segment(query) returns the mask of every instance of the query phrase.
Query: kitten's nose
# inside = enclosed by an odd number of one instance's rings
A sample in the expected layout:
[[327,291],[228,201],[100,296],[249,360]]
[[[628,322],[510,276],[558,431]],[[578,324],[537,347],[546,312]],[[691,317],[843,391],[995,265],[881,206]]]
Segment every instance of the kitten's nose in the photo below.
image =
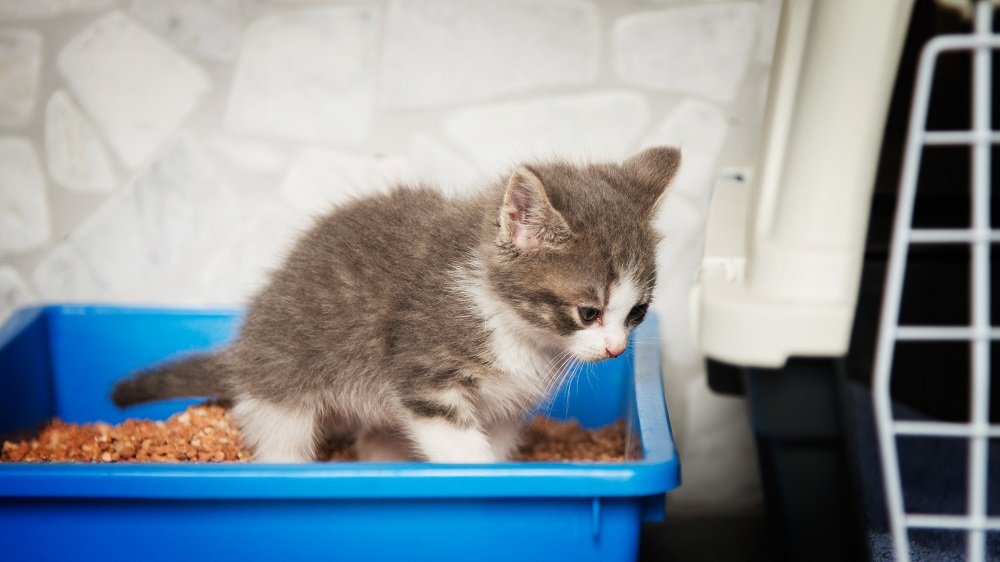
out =
[[621,355],[625,350],[625,345],[620,347],[615,347],[613,348],[607,347],[605,351],[610,357],[615,358]]

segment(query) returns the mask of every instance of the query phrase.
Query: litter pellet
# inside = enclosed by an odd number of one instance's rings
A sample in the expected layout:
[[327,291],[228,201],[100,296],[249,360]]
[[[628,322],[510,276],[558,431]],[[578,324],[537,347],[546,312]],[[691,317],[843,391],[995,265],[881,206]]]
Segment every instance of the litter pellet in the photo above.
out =
[[[244,446],[230,412],[218,403],[207,403],[194,406],[163,421],[129,419],[115,426],[104,423],[72,424],[53,418],[34,438],[21,441],[4,441],[0,455],[0,462],[159,462],[166,463],[189,462],[249,462],[253,455]],[[527,424],[522,433],[521,445],[513,460],[522,461],[586,461],[615,462],[624,460],[626,447],[624,425],[620,422],[595,430],[583,428],[575,421],[564,422],[537,416]],[[322,457],[331,461],[352,461],[357,459],[352,442],[328,443]]]

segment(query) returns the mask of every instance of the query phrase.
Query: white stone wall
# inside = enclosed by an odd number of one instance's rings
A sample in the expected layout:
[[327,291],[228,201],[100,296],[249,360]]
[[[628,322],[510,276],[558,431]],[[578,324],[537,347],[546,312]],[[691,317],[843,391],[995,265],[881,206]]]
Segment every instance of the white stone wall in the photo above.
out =
[[667,388],[688,481],[675,506],[735,505],[755,502],[755,473],[739,402],[709,396],[687,321],[687,288],[697,274],[709,187],[720,165],[752,162],[759,133],[779,1],[459,0],[0,0],[0,320],[18,306],[36,302],[100,302],[199,305],[242,303],[258,285],[298,231],[327,206],[404,178],[432,181],[451,194],[473,188],[519,159],[555,154],[576,158],[621,158],[645,146],[666,143],[682,146],[686,163],[659,220],[665,233],[658,304],[664,319]]

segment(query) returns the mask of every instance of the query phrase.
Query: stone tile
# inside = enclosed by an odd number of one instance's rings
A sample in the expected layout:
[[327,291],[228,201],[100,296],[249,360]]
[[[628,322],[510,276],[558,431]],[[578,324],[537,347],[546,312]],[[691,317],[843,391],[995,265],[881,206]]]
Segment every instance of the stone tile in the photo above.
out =
[[299,139],[343,143],[357,142],[366,137],[370,126],[374,93],[375,41],[378,19],[376,9],[368,7],[343,7],[296,10],[258,18],[247,28],[226,113],[226,124],[231,130]]
[[32,280],[41,298],[49,302],[96,302],[114,300],[114,295],[107,292],[105,285],[100,282],[77,250],[68,244],[61,244],[49,252],[36,267],[32,274]]
[[180,136],[149,169],[135,180],[133,188],[138,219],[149,245],[159,257],[170,263],[184,263],[192,251],[210,239],[216,225],[223,222],[232,203],[203,146],[189,137]]
[[412,170],[405,159],[390,156],[381,158],[367,157],[345,152],[314,148],[306,150],[293,164],[283,182],[281,189],[282,195],[296,211],[316,216],[328,211],[333,207],[367,195],[384,192],[388,188],[413,176]]
[[288,160],[287,155],[270,143],[225,134],[212,136],[208,144],[220,158],[240,168],[256,172],[274,172],[283,168]]
[[499,171],[518,162],[555,156],[580,159],[620,159],[631,153],[637,140],[649,123],[649,107],[645,96],[629,91],[603,91],[585,94],[543,98],[529,101],[492,104],[458,111],[446,122],[446,131],[450,140],[470,154],[480,167],[488,171]]
[[229,243],[219,248],[219,252],[207,264],[202,274],[205,298],[209,302],[220,304],[244,304],[266,283],[271,272],[278,268],[296,240],[312,222],[269,204],[255,210],[237,224],[238,231]]
[[613,56],[615,72],[620,79],[641,86],[669,92],[697,95],[720,102],[729,102],[735,97],[752,53],[759,10],[757,4],[749,2],[734,2],[691,6],[630,14],[615,22],[613,32]]
[[72,38],[58,56],[58,68],[78,100],[100,128],[121,160],[129,167],[136,167],[144,162],[164,139],[197,104],[210,87],[209,79],[205,72],[126,14],[116,10],[102,17]]
[[754,51],[754,58],[758,63],[768,64],[772,61],[776,40],[777,31],[780,23],[780,19],[782,0],[761,0],[761,12],[757,35],[756,45]]
[[[104,289],[107,293],[123,300],[137,300],[128,292],[135,287],[157,261],[156,255],[148,245],[137,216],[135,197],[130,184],[125,191],[114,194],[82,222],[67,238],[71,252],[63,253],[52,266],[51,282],[54,286],[73,283],[71,279],[56,279],[56,269],[71,270],[66,275],[83,277],[82,272],[90,272],[96,285]],[[50,275],[48,270],[43,275]]]
[[50,174],[57,183],[69,190],[79,192],[109,192],[115,187],[115,174],[109,157],[93,125],[75,104],[66,92],[59,90],[51,96],[46,107],[45,140],[47,166]]
[[480,170],[467,159],[430,135],[422,134],[415,134],[410,141],[409,152],[415,177],[439,189],[447,195],[458,195],[473,192],[481,187],[492,178],[491,175]]
[[769,84],[771,76],[770,67],[762,65],[753,65],[748,69],[740,94],[727,108],[729,132],[720,156],[722,164],[729,166],[754,166],[760,149],[763,129]]
[[0,136],[0,256],[11,253],[20,253],[34,250],[49,241],[51,230],[45,180],[34,149],[24,137]]
[[166,302],[190,302],[198,300],[196,273],[214,249],[212,242],[225,236],[225,230],[232,222],[232,200],[205,154],[204,148],[183,136],[169,143],[165,152],[121,192],[117,193],[70,235],[69,241],[101,284],[125,300],[154,300]]
[[561,0],[524,1],[486,0],[467,2],[460,0],[394,0],[389,5],[381,83],[383,101],[390,106],[426,106],[485,99],[502,94],[592,82],[598,71],[600,34],[597,7],[592,3]]
[[18,127],[26,124],[32,115],[37,94],[43,42],[41,34],[32,30],[5,28],[0,30],[0,127]]
[[160,34],[173,44],[188,52],[211,60],[224,62],[234,59],[239,49],[240,37],[240,6],[238,0],[131,0],[130,11],[134,17]]
[[0,20],[9,19],[36,19],[62,15],[75,12],[92,11],[109,8],[114,4],[114,0],[0,0]]
[[34,301],[34,297],[28,286],[27,282],[23,278],[13,267],[0,265],[0,325],[17,309],[27,305]]

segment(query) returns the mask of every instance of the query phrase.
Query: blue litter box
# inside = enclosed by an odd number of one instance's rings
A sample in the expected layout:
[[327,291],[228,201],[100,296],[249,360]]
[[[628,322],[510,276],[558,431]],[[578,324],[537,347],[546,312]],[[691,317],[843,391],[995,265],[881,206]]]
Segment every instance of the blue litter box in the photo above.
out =
[[[546,560],[635,560],[641,523],[663,518],[663,494],[679,485],[679,466],[663,397],[656,320],[652,316],[636,331],[636,340],[621,358],[589,367],[563,388],[547,410],[555,418],[577,418],[584,426],[597,427],[625,417],[630,441],[642,457],[622,463],[508,463],[496,465],[446,465],[419,463],[315,463],[299,465],[217,464],[54,464],[0,463],[0,535],[4,560],[126,559],[151,561],[238,560]],[[173,310],[107,307],[53,306],[19,311],[0,330],[0,435],[32,428],[55,416],[71,422],[120,421],[127,417],[164,418],[196,401],[177,400],[119,412],[106,397],[113,382],[134,370],[182,352],[222,345],[234,336],[240,314],[230,311]]]

